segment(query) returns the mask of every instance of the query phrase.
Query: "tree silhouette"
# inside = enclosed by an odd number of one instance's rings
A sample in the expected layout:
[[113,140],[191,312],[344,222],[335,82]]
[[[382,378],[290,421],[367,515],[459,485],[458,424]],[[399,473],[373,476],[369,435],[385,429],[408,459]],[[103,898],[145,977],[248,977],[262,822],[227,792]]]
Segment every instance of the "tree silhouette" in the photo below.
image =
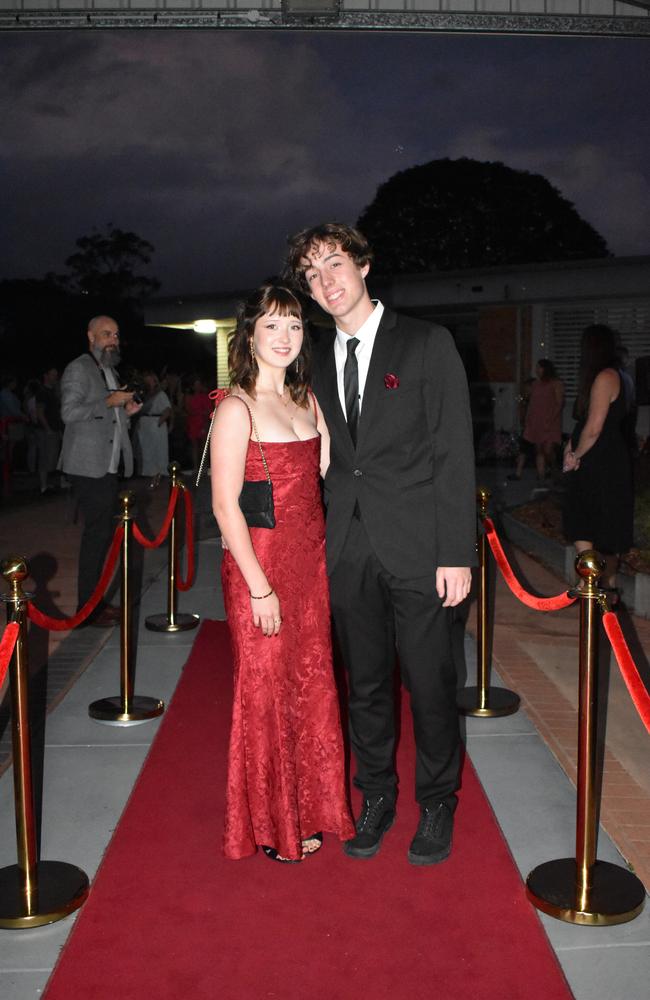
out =
[[154,250],[153,245],[133,232],[121,230],[110,223],[104,233],[95,229],[88,235],[80,237],[76,242],[78,250],[65,261],[70,274],[58,277],[59,282],[70,292],[89,296],[95,300],[103,300],[109,302],[140,303],[160,287],[157,279],[136,273],[141,264],[149,264]]
[[510,168],[499,162],[484,162],[463,158],[458,160],[440,159],[399,172],[379,187],[373,201],[359,218],[358,225],[374,248],[376,273],[418,273],[443,270],[549,261],[595,258],[610,255],[605,240],[543,176]]

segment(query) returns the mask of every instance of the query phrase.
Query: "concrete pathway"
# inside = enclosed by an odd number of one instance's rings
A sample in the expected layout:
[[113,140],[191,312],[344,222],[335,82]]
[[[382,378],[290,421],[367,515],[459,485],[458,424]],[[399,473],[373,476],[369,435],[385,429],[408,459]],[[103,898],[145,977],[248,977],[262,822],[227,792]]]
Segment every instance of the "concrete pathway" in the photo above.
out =
[[[560,612],[544,613],[529,609],[514,597],[500,575],[495,570],[493,662],[508,687],[519,692],[526,711],[572,782],[576,783],[578,706],[579,610],[577,604]],[[603,752],[602,823],[645,886],[650,886],[650,737],[633,706],[609,643],[601,629],[599,645],[600,700],[599,723]],[[548,596],[563,592],[567,585],[557,573],[548,570],[520,550],[507,547],[514,567],[533,592]],[[650,690],[650,620],[631,615],[623,608],[619,613],[620,624],[644,680]],[[511,505],[515,486],[517,504],[527,500],[533,480],[510,483],[498,469],[482,471],[480,479],[493,490],[493,507]],[[475,608],[471,609],[468,626],[475,635]]]

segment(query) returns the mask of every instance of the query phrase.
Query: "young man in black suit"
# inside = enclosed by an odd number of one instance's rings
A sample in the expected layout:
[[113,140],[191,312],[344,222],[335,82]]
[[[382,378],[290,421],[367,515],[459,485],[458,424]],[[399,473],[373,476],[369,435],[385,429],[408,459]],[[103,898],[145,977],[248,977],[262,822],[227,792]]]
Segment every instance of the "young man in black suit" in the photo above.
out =
[[397,782],[394,765],[395,724],[394,677],[396,649],[410,694],[416,745],[416,797],[422,813],[407,856],[412,865],[429,865],[443,860],[450,852],[460,764],[460,741],[456,700],[456,677],[451,648],[451,610],[468,596],[475,557],[476,524],[472,432],[465,371],[447,329],[395,313],[370,299],[365,283],[372,255],[363,234],[344,224],[330,223],[305,230],[289,240],[288,273],[335,321],[337,332],[320,340],[314,360],[314,388],[331,434],[331,459],[323,484],[327,515],[327,555],[334,623],[349,676],[350,739],[356,762],[355,783],[364,796],[356,836],[343,846],[349,857],[372,858],[394,820]]

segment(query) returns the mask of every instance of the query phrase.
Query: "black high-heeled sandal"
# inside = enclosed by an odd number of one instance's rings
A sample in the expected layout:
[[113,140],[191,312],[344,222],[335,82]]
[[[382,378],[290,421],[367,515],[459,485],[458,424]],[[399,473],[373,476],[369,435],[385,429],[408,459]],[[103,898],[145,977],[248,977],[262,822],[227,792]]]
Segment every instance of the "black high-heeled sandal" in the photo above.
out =
[[[323,835],[321,831],[306,838],[302,841],[303,851],[303,858],[318,852],[322,846],[323,840]],[[318,846],[310,850],[306,850],[305,845],[312,841],[318,841]]]
[[301,863],[302,859],[291,859],[280,856],[277,850],[269,846],[262,845],[262,850],[267,857],[272,860],[284,864],[296,864]]

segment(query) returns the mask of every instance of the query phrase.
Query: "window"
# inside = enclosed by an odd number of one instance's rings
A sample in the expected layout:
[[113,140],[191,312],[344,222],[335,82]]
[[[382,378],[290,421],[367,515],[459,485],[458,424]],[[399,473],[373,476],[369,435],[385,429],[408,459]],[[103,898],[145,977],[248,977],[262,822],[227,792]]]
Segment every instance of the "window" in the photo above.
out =
[[586,326],[596,323],[607,324],[620,334],[622,345],[627,348],[632,371],[635,358],[650,356],[650,300],[637,300],[633,302],[609,302],[581,303],[545,308],[544,325],[545,338],[549,348],[549,356],[553,361],[564,384],[567,401],[576,397],[580,354],[580,343],[582,332]]

